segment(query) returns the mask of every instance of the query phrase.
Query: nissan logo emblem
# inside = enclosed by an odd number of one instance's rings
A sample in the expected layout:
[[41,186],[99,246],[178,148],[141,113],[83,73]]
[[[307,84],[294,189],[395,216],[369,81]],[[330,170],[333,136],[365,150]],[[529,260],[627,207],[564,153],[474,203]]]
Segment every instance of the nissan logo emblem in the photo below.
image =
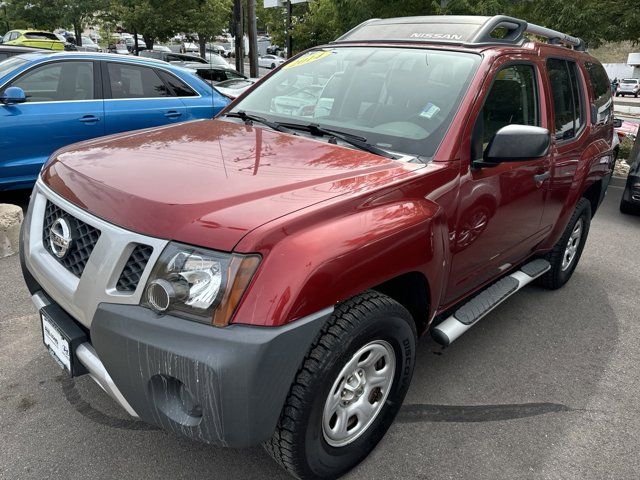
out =
[[51,250],[56,257],[62,259],[66,256],[72,245],[73,241],[72,228],[68,221],[64,218],[60,217],[55,220],[52,225],[49,234],[49,243]]

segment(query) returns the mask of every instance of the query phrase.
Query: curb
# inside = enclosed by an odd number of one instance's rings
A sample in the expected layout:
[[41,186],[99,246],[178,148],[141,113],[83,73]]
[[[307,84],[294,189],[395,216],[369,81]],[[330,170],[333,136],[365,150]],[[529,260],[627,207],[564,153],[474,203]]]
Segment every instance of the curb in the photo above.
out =
[[19,206],[8,204],[0,204],[0,259],[9,256],[18,252],[19,248],[19,237],[20,229],[23,218],[23,214],[22,210]]

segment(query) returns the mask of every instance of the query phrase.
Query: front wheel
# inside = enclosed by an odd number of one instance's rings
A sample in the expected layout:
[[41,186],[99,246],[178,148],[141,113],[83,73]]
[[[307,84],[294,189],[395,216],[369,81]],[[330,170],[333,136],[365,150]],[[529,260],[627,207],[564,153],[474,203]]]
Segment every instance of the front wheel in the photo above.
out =
[[589,232],[591,216],[591,204],[587,199],[581,198],[578,203],[570,220],[562,236],[551,251],[544,257],[551,263],[551,269],[545,274],[538,279],[537,283],[545,288],[552,289],[557,289],[563,286],[571,277],[580,259]]
[[398,412],[406,393],[412,376],[415,358],[416,334],[415,323],[406,309],[390,298],[377,292],[366,292],[339,305],[311,348],[291,388],[274,435],[264,446],[271,456],[290,473],[299,479],[316,479],[335,478],[345,473],[364,459],[383,437]]

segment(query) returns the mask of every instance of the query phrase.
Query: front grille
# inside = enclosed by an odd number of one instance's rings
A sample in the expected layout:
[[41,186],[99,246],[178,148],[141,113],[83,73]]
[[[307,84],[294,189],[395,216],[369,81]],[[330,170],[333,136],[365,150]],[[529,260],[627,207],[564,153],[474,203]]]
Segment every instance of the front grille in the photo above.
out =
[[116,289],[119,291],[128,292],[135,292],[143,272],[153,251],[152,247],[146,245],[138,244],[134,249],[126,263],[116,285]]
[[[76,276],[80,277],[84,270],[94,248],[100,236],[101,231],[85,223],[70,215],[49,201],[47,202],[44,219],[43,238],[43,243],[45,247],[59,263]],[[72,242],[66,254],[63,258],[59,258],[52,249],[50,243],[51,229],[54,223],[59,218],[64,218],[69,224],[73,232],[72,238]]]

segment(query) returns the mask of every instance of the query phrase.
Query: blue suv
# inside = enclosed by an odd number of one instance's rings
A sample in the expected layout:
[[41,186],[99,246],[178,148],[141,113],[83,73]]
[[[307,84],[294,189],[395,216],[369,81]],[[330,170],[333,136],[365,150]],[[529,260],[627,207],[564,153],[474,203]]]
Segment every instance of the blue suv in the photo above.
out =
[[105,135],[197,119],[213,118],[229,101],[189,70],[154,60],[106,54],[42,52],[15,56],[0,63],[0,190],[27,188],[33,185],[43,164],[55,150],[69,144]]

